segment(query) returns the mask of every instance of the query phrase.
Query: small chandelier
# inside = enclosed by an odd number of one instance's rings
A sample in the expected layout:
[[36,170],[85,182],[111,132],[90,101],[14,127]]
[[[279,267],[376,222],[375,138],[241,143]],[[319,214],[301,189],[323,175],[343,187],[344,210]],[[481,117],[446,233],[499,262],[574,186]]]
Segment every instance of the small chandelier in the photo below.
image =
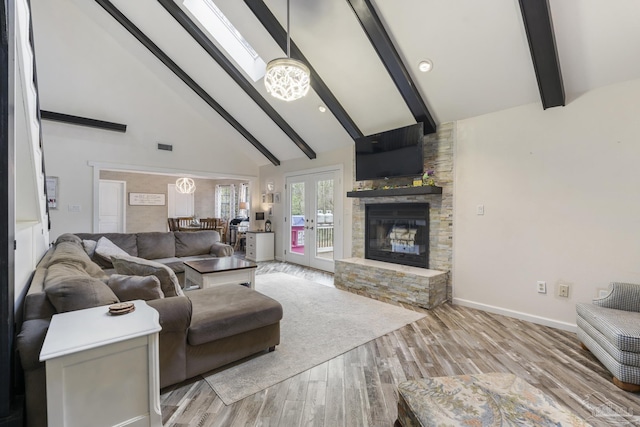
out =
[[273,96],[278,99],[286,101],[292,101],[303,97],[308,93],[310,86],[310,72],[308,67],[303,62],[290,58],[290,13],[289,0],[287,0],[287,57],[274,59],[267,64],[265,78],[265,86],[268,92]]
[[192,178],[184,177],[183,178],[179,178],[176,182],[176,188],[179,193],[188,194],[194,193],[196,188],[195,184]]

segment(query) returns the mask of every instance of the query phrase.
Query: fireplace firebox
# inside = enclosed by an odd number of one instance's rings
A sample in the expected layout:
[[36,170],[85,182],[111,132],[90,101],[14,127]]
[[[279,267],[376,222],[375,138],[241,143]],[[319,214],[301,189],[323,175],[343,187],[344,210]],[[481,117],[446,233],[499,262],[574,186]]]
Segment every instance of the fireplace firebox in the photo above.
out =
[[365,208],[365,258],[375,260],[405,265],[428,268],[429,252],[429,203],[386,203],[384,204],[368,204]]

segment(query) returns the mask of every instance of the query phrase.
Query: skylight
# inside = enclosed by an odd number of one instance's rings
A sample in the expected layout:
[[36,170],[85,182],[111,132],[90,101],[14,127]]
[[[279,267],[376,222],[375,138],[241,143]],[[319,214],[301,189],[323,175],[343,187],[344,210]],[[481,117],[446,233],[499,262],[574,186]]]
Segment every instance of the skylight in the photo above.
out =
[[201,28],[218,43],[236,63],[240,67],[248,74],[254,82],[259,80],[265,75],[266,64],[258,54],[244,38],[229,20],[215,4],[213,0],[184,0],[183,5],[192,16],[201,24]]

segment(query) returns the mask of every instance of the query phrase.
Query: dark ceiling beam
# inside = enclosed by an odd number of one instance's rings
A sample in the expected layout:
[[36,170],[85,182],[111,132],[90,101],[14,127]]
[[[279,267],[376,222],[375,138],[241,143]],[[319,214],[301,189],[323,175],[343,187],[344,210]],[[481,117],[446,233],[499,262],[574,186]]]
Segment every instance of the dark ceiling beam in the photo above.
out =
[[524,23],[541,98],[544,109],[565,105],[565,95],[555,39],[552,20],[548,0],[519,0]]
[[314,151],[293,129],[261,95],[253,85],[242,74],[232,63],[188,16],[184,12],[173,0],[157,0],[167,11],[192,37],[245,92],[283,131],[306,156],[310,159],[316,159],[316,154]]
[[[291,39],[291,44],[290,49],[292,58],[297,59],[303,62],[309,67],[311,75],[311,86],[334,116],[353,139],[364,136],[363,134],[314,69],[301,51]],[[287,35],[286,30],[282,27],[277,19],[271,12],[263,0],[244,0],[246,4],[284,52],[287,52]]]
[[424,135],[436,132],[436,124],[433,118],[393,44],[374,8],[369,0],[347,0],[359,21],[363,29],[387,70],[417,122],[424,122]]
[[182,69],[172,60],[139,29],[115,7],[112,3],[107,0],[94,0],[102,7],[165,65],[200,97],[204,101],[219,114],[257,149],[276,166],[280,165],[280,161],[248,131],[230,114],[219,104]]
[[96,128],[113,131],[126,132],[127,125],[123,124],[99,120],[49,111],[41,110],[40,113],[43,120],[55,121],[70,124]]

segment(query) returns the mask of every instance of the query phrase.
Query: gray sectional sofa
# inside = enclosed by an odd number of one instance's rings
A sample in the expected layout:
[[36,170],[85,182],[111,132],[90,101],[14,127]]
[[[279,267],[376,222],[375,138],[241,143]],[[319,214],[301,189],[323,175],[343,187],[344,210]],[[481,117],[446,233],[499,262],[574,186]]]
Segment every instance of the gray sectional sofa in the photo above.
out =
[[[232,256],[234,252],[232,247],[221,242],[219,232],[212,230],[202,230],[204,231],[172,232],[117,233],[79,233],[75,234],[84,241],[86,250],[86,241],[93,241],[97,243],[104,236],[129,255],[155,261],[169,266],[176,274],[181,284],[184,285],[184,266],[183,261],[220,257]],[[113,266],[111,262],[98,254],[90,253],[92,260],[105,269],[107,273],[112,273]]]
[[[52,316],[57,313],[92,307],[105,306],[120,301],[142,299],[159,312],[159,318],[162,329],[159,334],[160,387],[165,387],[263,351],[273,350],[280,340],[279,323],[282,317],[282,307],[278,302],[242,285],[226,285],[183,292],[173,270],[180,272],[182,259],[193,256],[199,257],[228,253],[227,249],[212,241],[208,248],[202,243],[209,234],[176,233],[147,233],[110,235],[80,234],[63,234],[44,256],[34,272],[24,304],[24,317],[17,340],[17,346],[25,377],[26,415],[28,427],[46,426],[46,373],[44,363],[39,361],[39,355]],[[112,264],[102,260],[102,267],[93,261],[85,249],[86,240],[97,240],[104,236],[110,237],[114,243],[121,245],[128,255],[114,255]],[[138,257],[142,255],[154,257],[166,263],[161,264]]]

